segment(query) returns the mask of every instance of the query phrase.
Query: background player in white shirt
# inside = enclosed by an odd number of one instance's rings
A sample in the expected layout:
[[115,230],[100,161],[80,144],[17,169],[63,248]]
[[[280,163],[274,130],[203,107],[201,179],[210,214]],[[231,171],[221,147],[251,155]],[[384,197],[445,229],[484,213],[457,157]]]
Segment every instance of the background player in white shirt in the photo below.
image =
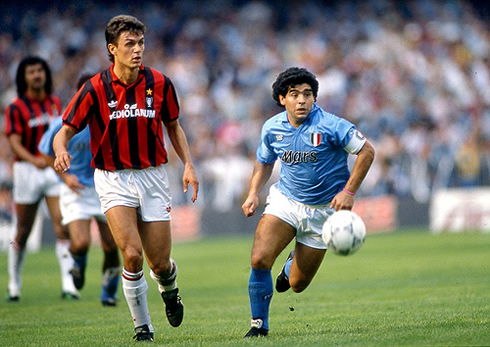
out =
[[[245,337],[267,336],[269,329],[269,309],[273,291],[271,269],[277,257],[296,236],[296,243],[276,281],[276,290],[282,293],[291,287],[294,292],[302,292],[310,284],[324,257],[327,248],[320,237],[323,224],[335,210],[352,209],[354,202],[354,196],[373,162],[375,151],[370,142],[348,121],[326,112],[315,104],[318,91],[318,81],[312,73],[303,68],[292,67],[279,74],[273,85],[273,96],[279,106],[285,107],[284,111],[267,120],[263,126],[248,196],[241,207],[246,217],[253,216],[259,204],[259,193],[270,178],[276,160],[281,159],[280,177],[278,182],[271,186],[264,212],[257,226],[251,256],[252,267],[249,282],[249,293],[252,317],[251,328]],[[347,161],[349,153],[358,156],[350,173]]]

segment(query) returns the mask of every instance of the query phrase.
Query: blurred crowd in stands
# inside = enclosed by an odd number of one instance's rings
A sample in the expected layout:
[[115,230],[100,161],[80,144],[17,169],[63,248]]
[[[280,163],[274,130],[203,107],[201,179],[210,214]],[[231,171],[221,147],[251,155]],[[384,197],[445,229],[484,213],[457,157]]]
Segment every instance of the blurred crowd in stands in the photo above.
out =
[[[102,71],[110,65],[105,45],[104,28],[109,19],[118,14],[133,14],[147,25],[144,64],[161,70],[173,80],[180,100],[182,125],[186,131],[201,182],[200,203],[224,211],[240,206],[249,184],[262,123],[280,110],[271,97],[271,85],[278,73],[290,66],[303,66],[315,73],[320,82],[318,104],[330,112],[350,120],[370,139],[377,149],[375,163],[358,196],[377,196],[387,194],[428,203],[432,191],[448,187],[465,187],[490,185],[490,28],[488,22],[470,2],[459,0],[439,1],[435,0],[299,1],[212,1],[183,0],[154,2],[58,1],[26,5],[11,3],[0,12],[0,107],[2,111],[0,143],[0,183],[6,191],[10,187],[12,154],[4,134],[4,109],[15,96],[15,74],[19,60],[28,54],[41,56],[49,61],[54,77],[55,93],[60,96],[65,106],[74,93],[76,80],[82,73]],[[169,174],[177,181],[171,187],[180,187],[180,161],[170,157]],[[176,189],[173,194],[175,204],[187,203],[191,199]],[[0,204],[8,203],[8,196],[0,195]]]

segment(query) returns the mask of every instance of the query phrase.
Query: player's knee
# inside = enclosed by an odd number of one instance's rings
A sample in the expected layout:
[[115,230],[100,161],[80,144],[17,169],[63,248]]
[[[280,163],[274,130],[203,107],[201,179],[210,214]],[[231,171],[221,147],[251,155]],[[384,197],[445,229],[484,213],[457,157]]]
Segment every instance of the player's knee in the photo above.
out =
[[290,280],[291,289],[296,293],[300,293],[302,292],[309,286],[310,282],[311,281],[303,280],[298,280],[294,281]]
[[71,238],[71,243],[70,250],[75,254],[79,255],[83,255],[87,253],[89,249],[90,245],[90,240],[87,238],[86,238],[75,237]]
[[122,254],[124,261],[125,267],[127,266],[133,269],[139,269],[142,267],[143,263],[143,258],[142,251],[137,251],[139,250],[132,248],[134,249],[125,249],[122,253]]
[[154,262],[154,267],[152,267],[152,271],[156,274],[162,278],[166,278],[174,272],[174,266],[176,269],[176,265],[173,260],[163,259],[159,262],[158,263]]
[[272,263],[264,257],[257,255],[252,255],[251,261],[251,265],[253,269],[260,270],[267,270],[271,268],[272,267]]

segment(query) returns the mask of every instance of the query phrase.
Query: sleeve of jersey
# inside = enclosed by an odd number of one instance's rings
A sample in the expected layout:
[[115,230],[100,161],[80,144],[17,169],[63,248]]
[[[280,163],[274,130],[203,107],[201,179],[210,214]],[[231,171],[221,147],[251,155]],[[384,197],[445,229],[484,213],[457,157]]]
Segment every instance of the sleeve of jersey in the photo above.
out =
[[271,147],[269,142],[270,140],[270,135],[268,134],[267,130],[263,128],[262,130],[261,139],[258,147],[256,153],[256,157],[258,162],[262,164],[270,164],[274,163],[277,158],[277,156]]
[[85,88],[81,88],[70,102],[63,115],[63,124],[71,127],[79,132],[85,128],[89,117],[91,113],[90,111],[93,104],[93,101],[90,93],[87,92]]
[[366,141],[365,137],[356,129],[355,125],[344,119],[339,118],[337,123],[335,135],[335,142],[346,151],[351,154],[357,154],[361,150],[364,145]]
[[167,122],[175,120],[179,117],[179,104],[177,94],[173,84],[170,79],[166,76],[166,81],[169,85],[165,94],[164,97],[166,101],[167,109],[166,113],[163,109],[162,116],[162,121]]
[[344,148],[344,150],[352,154],[358,154],[363,147],[366,141],[366,139],[357,129],[353,128],[349,129],[349,134],[351,134],[351,138],[350,140]]
[[49,128],[44,134],[38,146],[39,151],[44,154],[54,156],[54,152],[52,144],[55,136],[62,126],[61,118],[57,118],[51,123]]

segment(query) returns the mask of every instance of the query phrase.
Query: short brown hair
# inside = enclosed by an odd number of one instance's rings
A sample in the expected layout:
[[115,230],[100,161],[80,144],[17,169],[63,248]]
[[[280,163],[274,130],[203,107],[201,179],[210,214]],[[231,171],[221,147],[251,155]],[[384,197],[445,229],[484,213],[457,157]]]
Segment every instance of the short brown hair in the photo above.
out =
[[128,15],[119,15],[112,18],[107,25],[105,30],[106,46],[109,52],[109,58],[111,62],[114,62],[114,56],[110,52],[108,48],[108,44],[112,44],[116,45],[120,35],[124,31],[129,31],[134,32],[140,34],[144,34],[146,30],[145,25],[135,17]]

